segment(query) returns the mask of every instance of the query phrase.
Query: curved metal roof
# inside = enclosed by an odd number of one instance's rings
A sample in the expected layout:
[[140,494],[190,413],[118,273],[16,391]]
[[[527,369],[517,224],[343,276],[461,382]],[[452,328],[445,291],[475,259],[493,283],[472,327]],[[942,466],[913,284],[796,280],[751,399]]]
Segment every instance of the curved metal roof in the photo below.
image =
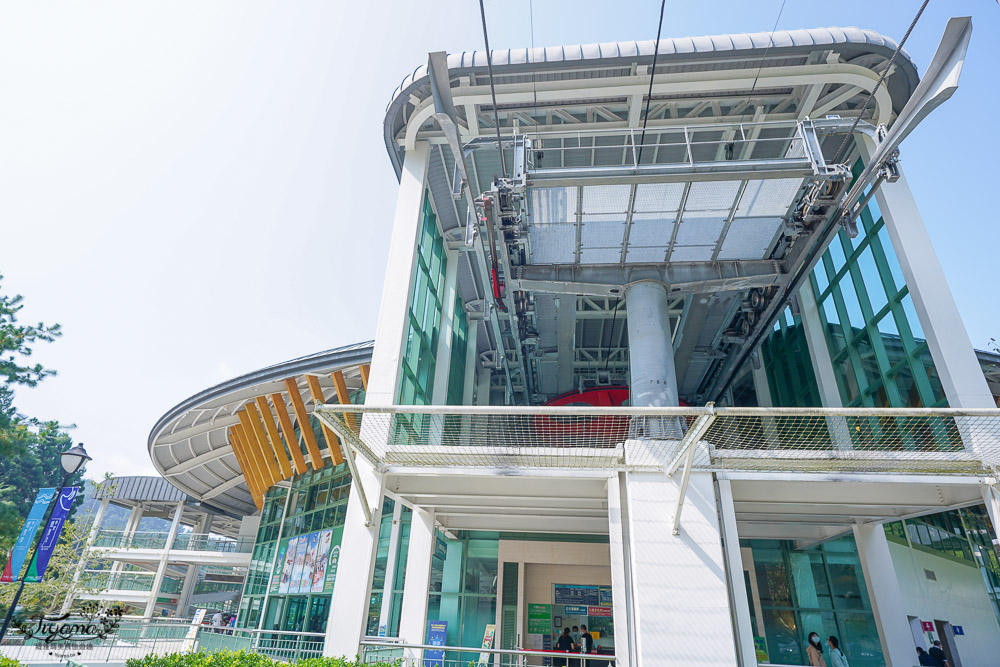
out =
[[[660,39],[657,58],[658,68],[662,65],[725,58],[738,54],[753,57],[767,52],[771,56],[807,53],[826,46],[835,47],[849,61],[868,54],[880,55],[887,59],[897,47],[897,42],[874,31],[851,27],[819,28],[695,37]],[[611,67],[627,63],[644,64],[652,62],[656,40],[644,40],[550,47],[491,50],[494,75],[514,72],[545,71],[549,78],[580,78],[579,68]],[[384,123],[384,141],[398,176],[401,170],[403,150],[395,143],[395,136],[408,120],[407,106],[412,109],[411,95],[422,99],[430,95],[427,65],[423,64],[407,75],[393,93],[387,108]],[[919,81],[916,66],[904,49],[896,62],[896,72],[889,77],[885,84],[892,98],[894,111],[899,111]],[[453,77],[487,71],[486,51],[472,51],[448,55],[448,67]],[[600,72],[586,78],[601,78]],[[557,76],[560,69],[565,71],[565,77]],[[672,72],[685,70],[672,68]]]
[[194,497],[240,515],[254,514],[256,509],[235,456],[228,442],[227,429],[239,421],[236,414],[246,402],[259,396],[284,392],[284,379],[310,375],[327,378],[321,382],[325,388],[333,388],[328,376],[335,370],[345,371],[346,376],[360,385],[360,376],[351,370],[371,361],[372,340],[301,357],[253,371],[199,392],[170,409],[156,422],[148,437],[148,452],[159,473],[175,487]]

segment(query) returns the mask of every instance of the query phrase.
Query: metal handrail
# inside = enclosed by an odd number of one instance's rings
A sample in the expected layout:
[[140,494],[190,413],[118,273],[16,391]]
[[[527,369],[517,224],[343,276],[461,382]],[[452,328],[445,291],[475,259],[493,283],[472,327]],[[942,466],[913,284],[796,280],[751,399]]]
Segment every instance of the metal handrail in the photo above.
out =
[[464,653],[487,653],[491,655],[501,655],[548,658],[559,657],[583,661],[616,662],[617,658],[614,654],[589,654],[551,650],[500,649],[494,648],[463,647],[422,644],[412,644],[400,642],[392,642],[384,640],[376,641],[366,638],[360,642],[361,647],[371,647],[377,649],[394,649],[429,650]]

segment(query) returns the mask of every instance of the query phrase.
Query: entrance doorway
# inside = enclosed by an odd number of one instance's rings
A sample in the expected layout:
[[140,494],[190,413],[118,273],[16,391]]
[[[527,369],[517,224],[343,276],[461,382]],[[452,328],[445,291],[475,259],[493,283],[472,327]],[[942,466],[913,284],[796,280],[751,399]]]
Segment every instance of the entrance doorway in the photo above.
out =
[[497,588],[501,591],[501,600],[497,607],[499,647],[529,650],[552,650],[564,628],[576,629],[576,641],[583,645],[582,633],[584,625],[593,639],[594,652],[614,654],[614,627],[609,546],[607,542],[582,542],[501,541],[499,550],[501,579]]

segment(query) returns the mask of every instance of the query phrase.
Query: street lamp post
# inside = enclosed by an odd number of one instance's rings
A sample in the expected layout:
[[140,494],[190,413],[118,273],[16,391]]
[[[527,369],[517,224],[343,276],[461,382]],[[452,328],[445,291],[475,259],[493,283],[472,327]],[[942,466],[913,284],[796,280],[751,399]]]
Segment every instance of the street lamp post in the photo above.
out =
[[[71,476],[75,474],[91,459],[84,448],[82,442],[72,447],[61,454],[61,463],[64,473],[59,489],[48,506],[45,518],[41,525],[43,529],[47,526],[56,505]],[[26,577],[21,577],[18,589],[11,603],[0,631],[0,644],[6,635],[14,613],[23,591]],[[30,557],[27,562],[29,567],[36,557],[41,542],[41,538],[35,545]]]

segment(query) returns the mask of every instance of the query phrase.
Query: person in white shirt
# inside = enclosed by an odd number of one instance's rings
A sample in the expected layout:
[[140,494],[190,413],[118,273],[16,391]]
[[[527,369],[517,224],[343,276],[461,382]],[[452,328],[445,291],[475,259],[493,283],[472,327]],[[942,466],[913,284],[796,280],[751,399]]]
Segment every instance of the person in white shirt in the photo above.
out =
[[827,642],[831,650],[830,654],[831,658],[831,667],[849,667],[849,664],[845,654],[843,652],[839,647],[839,642],[838,638],[834,636],[830,636]]

